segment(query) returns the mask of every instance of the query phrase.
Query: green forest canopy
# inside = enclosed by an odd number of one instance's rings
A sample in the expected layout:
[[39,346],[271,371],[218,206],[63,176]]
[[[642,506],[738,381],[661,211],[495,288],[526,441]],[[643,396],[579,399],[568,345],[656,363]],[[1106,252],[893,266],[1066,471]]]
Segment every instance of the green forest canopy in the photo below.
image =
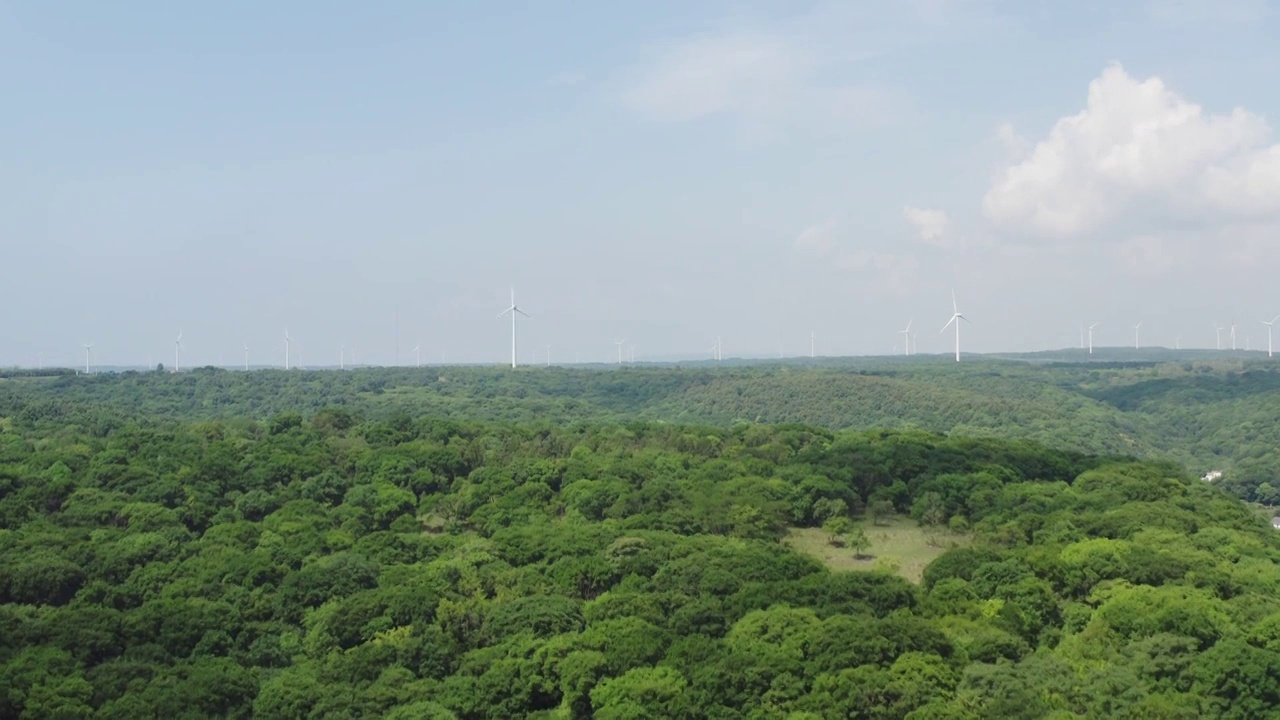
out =
[[19,411],[42,418],[99,411],[107,425],[128,417],[182,420],[266,419],[282,412],[314,413],[328,407],[343,407],[371,420],[396,415],[513,422],[540,420],[562,423],[645,420],[730,426],[735,422],[802,423],[837,429],[920,429],[971,436],[1028,439],[1053,447],[1089,453],[1172,459],[1197,472],[1225,470],[1224,486],[1244,499],[1280,502],[1280,454],[1274,440],[1280,433],[1280,371],[1269,361],[1233,359],[1202,353],[1203,359],[1093,363],[982,359],[957,364],[929,358],[674,366],[627,366],[620,370],[593,368],[372,368],[349,372],[258,371],[247,373],[204,369],[177,374],[151,372],[0,380],[0,416]]
[[[807,424],[686,424],[619,417],[668,413],[682,399],[689,413],[736,415],[709,398],[772,392],[791,402],[787,371],[744,370],[728,379],[710,372],[526,373],[452,369],[440,376],[402,372],[147,375],[0,384],[0,716],[12,717],[789,718],[1259,717],[1280,710],[1280,537],[1243,504],[1171,464],[1060,450],[1023,439],[946,436],[919,429],[840,431]],[[882,504],[923,521],[971,528],[971,544],[942,554],[917,586],[886,572],[833,573],[778,542],[787,527],[810,527]],[[1088,393],[1025,380],[1003,394],[1026,399]],[[923,378],[871,377],[864,387],[912,388],[930,393]],[[863,374],[827,369],[821,382],[863,387]],[[803,406],[820,413],[823,396],[815,379]]]

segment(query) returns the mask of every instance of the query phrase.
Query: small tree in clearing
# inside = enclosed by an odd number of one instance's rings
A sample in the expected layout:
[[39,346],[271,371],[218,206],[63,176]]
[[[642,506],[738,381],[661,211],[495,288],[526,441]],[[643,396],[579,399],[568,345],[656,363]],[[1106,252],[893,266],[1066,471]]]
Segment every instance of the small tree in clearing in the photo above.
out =
[[844,546],[846,542],[845,536],[854,528],[853,522],[847,516],[838,516],[828,519],[822,526],[823,531],[827,533],[829,544],[840,547]]
[[847,542],[854,550],[855,558],[860,559],[864,557],[864,552],[870,545],[869,539],[863,529],[859,528],[854,528],[847,536]]

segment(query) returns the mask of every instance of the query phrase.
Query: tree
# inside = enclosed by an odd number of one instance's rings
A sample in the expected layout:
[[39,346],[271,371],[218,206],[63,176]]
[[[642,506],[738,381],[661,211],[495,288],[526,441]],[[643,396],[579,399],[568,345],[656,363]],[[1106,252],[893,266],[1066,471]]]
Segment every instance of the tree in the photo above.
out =
[[883,499],[879,499],[869,502],[866,513],[874,525],[888,525],[894,514],[894,508],[891,501]]
[[1255,493],[1255,497],[1258,502],[1269,507],[1273,507],[1280,502],[1280,489],[1268,482],[1263,482],[1257,486]]
[[870,547],[870,542],[864,530],[859,527],[852,530],[847,536],[848,545],[854,549],[855,557],[859,559],[866,557],[863,551]]
[[842,547],[846,544],[846,535],[854,529],[854,522],[846,516],[836,516],[830,518],[824,522],[822,528],[828,537],[828,543],[833,546]]

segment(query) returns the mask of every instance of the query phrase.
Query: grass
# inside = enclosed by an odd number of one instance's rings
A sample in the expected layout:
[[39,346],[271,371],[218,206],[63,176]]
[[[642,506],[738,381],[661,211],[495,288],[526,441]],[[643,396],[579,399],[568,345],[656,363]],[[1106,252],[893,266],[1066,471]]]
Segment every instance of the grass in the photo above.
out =
[[883,526],[865,522],[859,524],[870,542],[870,547],[863,550],[862,557],[856,557],[853,547],[840,547],[829,544],[827,533],[819,528],[791,528],[782,541],[792,549],[817,558],[833,571],[890,569],[913,583],[919,583],[926,565],[950,548],[969,543],[969,536],[954,533],[942,527],[927,532],[910,518],[896,517]]

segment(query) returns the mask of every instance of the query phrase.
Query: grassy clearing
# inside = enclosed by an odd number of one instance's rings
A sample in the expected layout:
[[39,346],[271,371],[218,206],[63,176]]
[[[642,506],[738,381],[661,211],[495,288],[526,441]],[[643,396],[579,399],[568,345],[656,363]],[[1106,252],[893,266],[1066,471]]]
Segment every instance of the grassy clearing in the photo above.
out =
[[791,528],[783,542],[793,549],[817,558],[833,571],[878,569],[882,567],[893,570],[913,583],[920,582],[924,569],[930,562],[948,549],[969,543],[968,536],[953,533],[945,529],[936,529],[927,533],[913,519],[897,517],[884,526],[864,522],[859,524],[870,542],[870,547],[863,551],[863,558],[856,557],[854,548],[833,546],[828,541],[828,536],[821,528]]

